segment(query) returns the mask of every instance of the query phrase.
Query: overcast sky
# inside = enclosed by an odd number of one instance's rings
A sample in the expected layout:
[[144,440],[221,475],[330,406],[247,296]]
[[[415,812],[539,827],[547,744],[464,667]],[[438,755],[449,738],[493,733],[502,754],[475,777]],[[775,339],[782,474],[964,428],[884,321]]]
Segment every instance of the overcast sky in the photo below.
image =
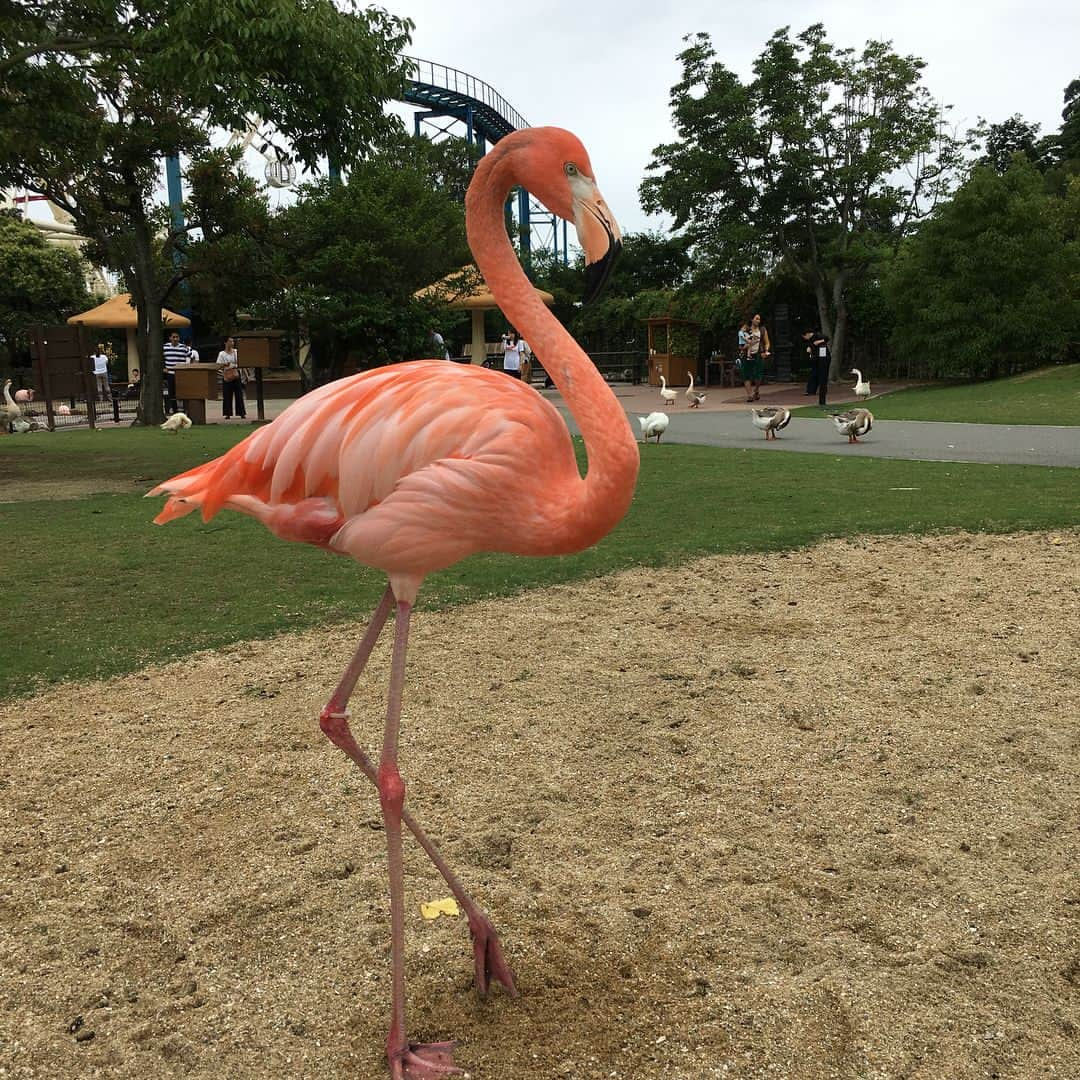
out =
[[641,212],[637,191],[654,147],[672,137],[668,96],[681,71],[676,59],[687,33],[708,32],[719,59],[745,79],[772,32],[788,24],[794,33],[820,21],[834,45],[859,49],[868,39],[891,40],[897,52],[926,60],[923,83],[939,101],[953,106],[951,117],[963,129],[984,117],[995,123],[1017,112],[1049,133],[1060,126],[1064,87],[1080,74],[1080,4],[1066,0],[957,2],[836,0],[796,3],[791,0],[764,0],[750,5],[654,0],[557,0],[516,6],[484,0],[455,4],[440,0],[384,0],[383,7],[416,23],[410,55],[460,69],[492,85],[532,125],[564,126],[580,136],[588,149],[604,195],[625,230],[635,231],[663,224]]

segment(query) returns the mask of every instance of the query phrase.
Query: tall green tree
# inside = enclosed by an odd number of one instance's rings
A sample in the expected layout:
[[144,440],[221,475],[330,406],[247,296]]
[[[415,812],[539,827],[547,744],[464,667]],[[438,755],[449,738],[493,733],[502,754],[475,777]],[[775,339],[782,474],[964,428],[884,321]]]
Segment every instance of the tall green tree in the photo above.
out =
[[1070,178],[1080,175],[1080,78],[1071,81],[1064,91],[1064,107],[1062,113],[1062,125],[1057,132],[1047,134],[1038,144],[1039,161],[1045,168],[1048,188],[1056,195],[1065,196]]
[[173,227],[158,211],[161,159],[206,151],[214,128],[242,129],[252,114],[272,125],[302,162],[314,169],[324,157],[346,163],[362,155],[400,125],[382,106],[399,92],[405,73],[399,57],[412,25],[377,8],[362,9],[345,0],[143,0],[131,5],[102,0],[40,0],[4,10],[0,23],[0,184],[24,186],[45,194],[71,212],[81,233],[94,242],[98,257],[123,274],[139,313],[138,337],[144,372],[140,418],[155,423],[162,412],[160,355],[162,336],[160,312],[184,276],[163,271],[187,245],[187,231]]
[[1022,156],[1016,155],[1003,175],[986,166],[974,168],[968,181],[903,246],[887,279],[886,289],[894,319],[891,343],[897,357],[932,375],[975,378],[1000,376],[1055,360],[1063,354],[1069,342],[1080,339],[1080,246],[1073,217],[1080,202],[1080,180],[1068,201],[1047,194],[1041,173]]
[[225,337],[236,325],[237,315],[274,292],[281,284],[276,268],[276,237],[266,193],[243,168],[239,151],[216,149],[195,156],[185,174],[190,194],[183,207],[187,222],[199,225],[198,238],[187,245],[184,263],[179,272],[166,262],[164,273],[184,275],[191,304],[203,323]]
[[988,164],[998,172],[1003,173],[1008,169],[1014,154],[1021,153],[1034,163],[1038,163],[1043,156],[1040,147],[1039,134],[1039,125],[1026,122],[1019,113],[1000,123],[981,126],[976,133],[985,141],[985,154],[984,163]]
[[869,41],[860,52],[831,45],[821,24],[815,24],[792,39],[788,28],[777,30],[753,65],[754,77],[747,83],[717,60],[708,34],[688,36],[689,47],[680,54],[683,72],[670,97],[677,140],[656,148],[640,193],[646,211],[668,211],[693,244],[698,260],[710,263],[717,278],[729,280],[752,270],[772,269],[782,258],[814,293],[822,326],[834,341],[834,366],[842,362],[848,321],[847,289],[871,274],[881,252],[897,245],[909,228],[946,190],[949,170],[958,161],[959,147],[944,131],[942,111],[921,82],[923,61],[895,53],[887,42]]
[[89,299],[86,286],[86,263],[75,251],[49,245],[37,228],[14,212],[0,210],[0,341],[10,367],[27,345],[27,328],[33,323],[56,323],[86,308]]
[[431,147],[422,140],[398,140],[353,166],[344,184],[324,182],[303,188],[299,201],[276,215],[271,226],[277,288],[251,309],[277,326],[290,328],[312,343],[316,380],[340,374],[347,354],[354,354],[366,367],[425,355],[427,335],[436,317],[431,303],[417,300],[413,294],[469,261],[462,204],[456,199],[453,185],[441,187],[433,182]]

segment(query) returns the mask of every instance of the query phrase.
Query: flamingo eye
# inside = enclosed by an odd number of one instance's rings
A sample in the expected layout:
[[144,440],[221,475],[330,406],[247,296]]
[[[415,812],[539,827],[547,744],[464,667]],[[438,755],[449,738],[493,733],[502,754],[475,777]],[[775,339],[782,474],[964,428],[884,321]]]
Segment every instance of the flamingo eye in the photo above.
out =
[[579,170],[575,164],[571,162],[565,163],[564,169],[567,175],[571,177],[578,175]]

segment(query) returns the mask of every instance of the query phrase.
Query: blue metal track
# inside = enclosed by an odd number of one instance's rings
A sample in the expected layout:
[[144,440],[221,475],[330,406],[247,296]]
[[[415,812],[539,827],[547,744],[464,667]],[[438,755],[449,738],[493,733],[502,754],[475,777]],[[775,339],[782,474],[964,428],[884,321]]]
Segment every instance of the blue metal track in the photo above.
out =
[[[420,136],[422,123],[444,118],[465,124],[467,143],[486,149],[485,143],[494,144],[513,131],[530,126],[525,120],[493,87],[458,69],[413,57],[402,57],[413,71],[402,98],[405,102],[422,107],[423,111],[414,114],[415,135]],[[508,215],[512,215],[512,203],[517,202],[517,231],[522,257],[527,269],[531,270],[531,253],[534,248],[549,250],[565,264],[568,260],[566,225],[563,221],[563,245],[560,253],[557,218],[519,189],[508,205]],[[545,242],[543,228],[550,226],[551,244]],[[540,227],[541,237],[533,237],[534,229]]]
[[402,100],[427,109],[434,115],[450,116],[470,125],[470,141],[484,140],[493,144],[512,131],[529,126],[522,116],[499,94],[489,85],[462,71],[426,60],[410,57],[402,57],[413,68],[413,76],[408,82]]

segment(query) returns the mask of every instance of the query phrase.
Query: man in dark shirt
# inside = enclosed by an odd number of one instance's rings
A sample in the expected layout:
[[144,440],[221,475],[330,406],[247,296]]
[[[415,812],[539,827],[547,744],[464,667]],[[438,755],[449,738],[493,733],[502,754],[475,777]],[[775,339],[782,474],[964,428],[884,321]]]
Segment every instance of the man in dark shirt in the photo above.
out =
[[810,364],[810,372],[806,390],[806,395],[818,394],[819,405],[826,406],[831,356],[828,337],[817,329],[807,328],[802,334]]

